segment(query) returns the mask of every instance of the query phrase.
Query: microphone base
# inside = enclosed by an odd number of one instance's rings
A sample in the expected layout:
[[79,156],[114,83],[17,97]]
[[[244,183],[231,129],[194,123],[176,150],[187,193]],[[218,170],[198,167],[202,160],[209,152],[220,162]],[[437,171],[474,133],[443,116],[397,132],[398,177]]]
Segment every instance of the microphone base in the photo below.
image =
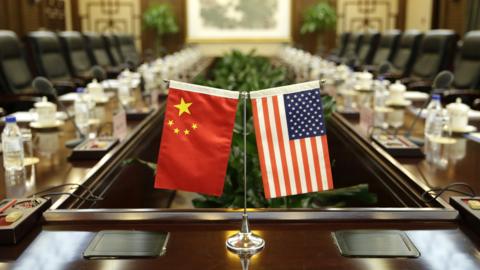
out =
[[65,146],[69,148],[73,148],[85,141],[85,138],[76,138],[78,139],[73,139],[65,142]]

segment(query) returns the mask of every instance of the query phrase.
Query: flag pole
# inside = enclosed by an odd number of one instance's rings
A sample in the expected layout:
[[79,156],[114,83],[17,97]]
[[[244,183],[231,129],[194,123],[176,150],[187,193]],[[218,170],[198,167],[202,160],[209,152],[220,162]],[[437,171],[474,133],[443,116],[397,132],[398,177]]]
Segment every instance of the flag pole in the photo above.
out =
[[244,207],[242,217],[242,221],[241,230],[227,239],[226,244],[227,248],[232,252],[238,254],[250,254],[252,255],[259,252],[263,249],[265,245],[265,241],[260,237],[254,234],[250,231],[248,219],[247,208],[247,153],[246,149],[247,137],[247,119],[246,115],[247,108],[246,104],[247,104],[249,95],[247,91],[239,93],[243,100],[243,138],[244,144],[243,149],[244,175]]

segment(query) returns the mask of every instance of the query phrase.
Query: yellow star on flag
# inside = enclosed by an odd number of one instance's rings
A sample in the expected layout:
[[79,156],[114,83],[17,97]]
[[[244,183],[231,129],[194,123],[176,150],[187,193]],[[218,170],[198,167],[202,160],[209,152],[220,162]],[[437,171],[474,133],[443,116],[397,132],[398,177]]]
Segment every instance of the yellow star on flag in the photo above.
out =
[[174,123],[174,121],[173,120],[169,120],[167,124],[169,124],[167,125],[171,127]]
[[191,132],[187,129],[185,129],[184,132],[185,135],[189,135],[190,133]]
[[198,127],[197,123],[193,123],[192,126],[193,131],[194,130],[198,128]]
[[191,102],[187,103],[185,102],[183,98],[181,98],[181,100],[179,104],[173,106],[179,110],[179,114],[177,115],[181,116],[184,112],[185,113],[191,114],[189,110],[189,108],[192,104]]
[[177,128],[175,128],[174,131],[175,134],[179,134],[179,129]]

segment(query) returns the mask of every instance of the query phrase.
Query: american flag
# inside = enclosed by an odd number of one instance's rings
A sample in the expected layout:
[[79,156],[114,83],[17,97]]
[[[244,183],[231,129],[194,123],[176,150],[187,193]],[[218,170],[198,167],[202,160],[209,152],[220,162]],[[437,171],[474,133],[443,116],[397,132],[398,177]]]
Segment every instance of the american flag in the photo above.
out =
[[251,96],[256,136],[265,194],[266,198],[272,198],[331,189],[333,188],[329,157],[325,124],[318,81],[310,82],[251,92]]

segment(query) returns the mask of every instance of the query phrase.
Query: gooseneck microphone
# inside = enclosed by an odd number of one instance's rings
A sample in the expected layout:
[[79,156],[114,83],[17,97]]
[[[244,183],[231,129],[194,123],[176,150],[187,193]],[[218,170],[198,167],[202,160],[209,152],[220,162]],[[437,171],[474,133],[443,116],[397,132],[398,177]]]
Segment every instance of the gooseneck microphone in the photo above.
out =
[[39,93],[53,96],[55,103],[57,103],[66,114],[67,118],[71,119],[75,129],[81,138],[79,138],[70,140],[65,143],[65,147],[66,146],[70,148],[73,148],[81,143],[85,140],[86,136],[82,132],[75,122],[75,120],[69,113],[67,109],[62,102],[58,99],[58,95],[56,90],[50,81],[44,77],[36,77],[32,82],[32,86],[34,90],[38,91]]
[[105,70],[101,67],[97,65],[96,65],[91,68],[91,73],[92,77],[96,79],[99,83],[100,82],[106,79],[107,77]]
[[438,73],[434,79],[432,85],[432,89],[430,93],[429,97],[425,102],[420,108],[416,114],[414,119],[408,130],[406,132],[404,136],[408,138],[413,142],[418,145],[423,145],[425,140],[418,138],[414,138],[410,136],[415,126],[423,111],[428,105],[431,100],[433,94],[437,94],[441,95],[442,93],[450,88],[454,80],[454,76],[452,72],[446,70]]

